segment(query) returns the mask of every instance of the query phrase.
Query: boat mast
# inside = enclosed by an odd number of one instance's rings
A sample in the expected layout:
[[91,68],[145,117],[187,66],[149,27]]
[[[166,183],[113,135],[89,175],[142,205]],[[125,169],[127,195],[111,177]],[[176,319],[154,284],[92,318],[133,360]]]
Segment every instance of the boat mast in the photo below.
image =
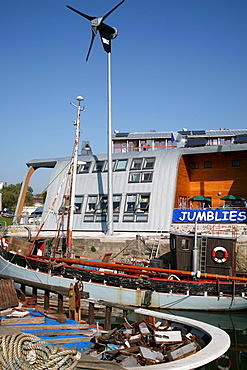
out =
[[67,243],[68,253],[71,254],[72,248],[72,241],[73,225],[75,202],[75,196],[76,178],[78,159],[78,151],[80,132],[80,113],[81,111],[85,111],[83,106],[82,110],[80,106],[80,102],[84,100],[82,96],[77,96],[76,100],[78,101],[78,105],[71,103],[70,104],[77,108],[77,120],[73,122],[76,127],[76,133],[75,138],[74,151],[73,162],[71,172],[71,193],[69,201],[69,210],[68,214],[69,220],[67,232]]

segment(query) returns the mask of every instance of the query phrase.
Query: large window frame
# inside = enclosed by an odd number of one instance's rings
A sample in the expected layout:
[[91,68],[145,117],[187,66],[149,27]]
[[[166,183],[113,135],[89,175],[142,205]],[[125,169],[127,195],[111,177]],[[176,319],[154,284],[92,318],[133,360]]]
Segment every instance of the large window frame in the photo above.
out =
[[125,208],[123,218],[123,222],[147,222],[148,220],[149,209],[150,203],[150,193],[134,193],[130,194],[127,194],[126,197],[125,204]]
[[152,182],[153,178],[153,171],[155,164],[155,157],[145,157],[143,158],[133,158],[131,163],[129,176],[128,178],[128,182],[131,183],[148,182]]

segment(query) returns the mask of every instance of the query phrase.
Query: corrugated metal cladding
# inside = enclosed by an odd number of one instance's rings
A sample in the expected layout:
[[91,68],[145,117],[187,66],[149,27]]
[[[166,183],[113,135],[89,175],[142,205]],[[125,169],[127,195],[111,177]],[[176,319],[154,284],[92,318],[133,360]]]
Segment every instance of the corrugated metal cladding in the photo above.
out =
[[16,291],[14,285],[14,281],[11,279],[7,279],[5,280],[1,280],[0,283],[0,310],[3,310],[11,307],[15,307],[18,306],[19,302]]
[[[121,201],[118,222],[114,222],[114,231],[169,231],[172,219],[174,200],[176,191],[177,171],[179,161],[182,151],[178,149],[163,150],[123,153],[119,153],[113,154],[113,160],[127,160],[126,170],[120,171],[113,171],[113,195],[121,195]],[[84,219],[87,205],[88,197],[95,195],[107,195],[107,172],[92,172],[93,167],[92,165],[89,173],[81,173],[77,175],[76,186],[76,196],[82,196],[83,200],[81,209],[81,213],[74,215],[74,231],[106,231],[106,222],[85,222]],[[150,198],[147,221],[135,222],[123,221],[124,213],[126,205],[126,199],[128,194],[150,194]],[[133,158],[155,158],[155,162],[153,172],[153,177],[151,182],[139,182],[137,183],[129,182],[130,169]],[[53,170],[44,209],[43,218],[47,214],[49,207],[52,203],[64,178],[70,159],[68,158],[62,158],[57,160],[57,164]],[[44,230],[56,230],[58,226],[59,216],[59,211],[67,184],[68,183],[64,182],[51,215],[45,223]],[[102,161],[107,160],[107,155],[79,156],[78,160],[89,162]],[[64,222],[66,229],[66,218]]]
[[[197,154],[205,154],[221,152],[247,151],[247,143],[235,144],[216,145],[200,147],[178,148],[161,150],[123,153],[113,153],[113,161],[123,160],[127,160],[126,171],[113,171],[113,195],[121,195],[121,199],[120,210],[118,214],[118,221],[114,221],[114,231],[131,231],[135,232],[142,231],[154,232],[161,231],[169,231],[171,226],[176,189],[178,165],[181,156]],[[83,198],[82,200],[81,213],[75,214],[74,229],[78,231],[106,231],[106,222],[94,221],[85,220],[86,208],[89,196],[107,195],[107,172],[92,172],[93,164],[89,173],[81,173],[77,175],[76,186],[76,196]],[[58,198],[53,209],[44,226],[44,230],[56,230],[59,224],[59,211],[68,181],[64,181],[62,188],[60,185],[65,177],[66,171],[71,160],[68,156],[67,158],[55,158],[44,160],[32,160],[27,165],[35,168],[50,167],[55,164],[48,189],[46,201],[43,214],[43,220],[46,215],[56,196]],[[129,221],[122,221],[125,215],[126,199],[129,194],[149,194],[150,198],[147,221],[140,222],[141,216],[138,222]],[[129,178],[131,163],[134,158],[151,158],[155,158],[155,163],[153,171],[153,177],[151,182],[129,182]],[[79,156],[79,161],[86,162],[107,161],[107,154],[84,156]],[[66,218],[64,221],[64,229],[66,229]]]

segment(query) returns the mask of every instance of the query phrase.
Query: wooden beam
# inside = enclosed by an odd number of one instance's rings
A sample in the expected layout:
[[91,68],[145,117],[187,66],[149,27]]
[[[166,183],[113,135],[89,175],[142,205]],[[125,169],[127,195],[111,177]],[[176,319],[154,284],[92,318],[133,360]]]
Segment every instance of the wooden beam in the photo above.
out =
[[20,194],[19,199],[16,210],[15,215],[16,217],[17,215],[17,219],[16,219],[19,224],[20,220],[20,215],[22,214],[24,203],[26,196],[30,179],[35,170],[33,167],[30,167],[30,168],[27,174],[24,182],[23,182]]
[[105,313],[105,330],[110,330],[111,328],[111,321],[112,307],[110,306],[106,306]]
[[[29,330],[35,330],[43,328],[41,329],[44,330],[54,330],[59,329],[57,330],[70,329],[88,329],[90,325],[86,324],[51,324],[53,325],[46,324],[41,325],[43,326],[34,325],[30,325],[28,326],[20,324],[20,320],[19,318],[18,324],[15,325],[15,328],[22,331]],[[3,325],[7,325],[9,324],[5,324]]]

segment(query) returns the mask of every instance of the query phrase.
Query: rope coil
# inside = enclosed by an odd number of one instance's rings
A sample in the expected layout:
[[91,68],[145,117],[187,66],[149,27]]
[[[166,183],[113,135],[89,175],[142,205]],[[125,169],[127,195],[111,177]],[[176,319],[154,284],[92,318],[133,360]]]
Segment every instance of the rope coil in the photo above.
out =
[[60,369],[67,370],[76,368],[81,355],[77,350],[67,349],[64,347],[50,344],[31,334],[23,333],[14,333],[16,334],[0,336],[0,370],[37,370],[50,369],[55,370]]

